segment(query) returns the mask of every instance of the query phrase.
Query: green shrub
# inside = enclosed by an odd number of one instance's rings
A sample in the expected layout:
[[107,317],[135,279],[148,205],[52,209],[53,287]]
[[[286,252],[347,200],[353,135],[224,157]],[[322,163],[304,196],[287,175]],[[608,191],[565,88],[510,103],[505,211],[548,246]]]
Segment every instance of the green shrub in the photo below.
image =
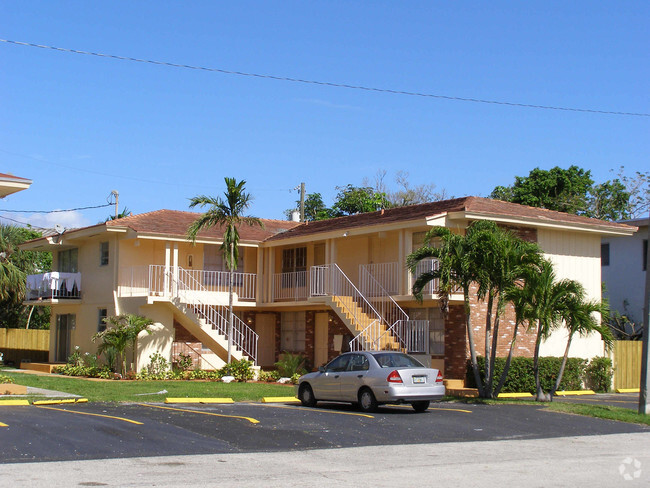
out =
[[298,384],[299,379],[302,375],[298,373],[296,373],[292,375],[290,379],[292,384],[296,385],[297,384]]
[[[533,358],[525,357],[513,357],[509,368],[508,375],[501,392],[505,393],[516,392],[528,392],[536,394],[533,363]],[[582,382],[587,361],[580,358],[568,358],[559,390],[578,390],[582,388]],[[541,357],[539,360],[540,382],[544,391],[549,391],[554,387],[561,364],[563,358],[553,357]],[[505,366],[506,358],[496,357],[494,381],[496,385]],[[476,388],[471,362],[467,362],[466,385],[471,388]],[[485,376],[485,357],[477,357],[481,378],[484,382]]]
[[14,381],[11,377],[4,375],[0,375],[0,384],[13,384],[14,382]]
[[586,369],[586,383],[594,390],[598,392],[608,392],[610,389],[614,372],[612,362],[608,357],[593,357]]
[[279,372],[276,370],[268,371],[264,371],[260,370],[258,377],[258,381],[265,382],[276,382],[281,377]]
[[275,363],[277,370],[281,377],[287,377],[291,378],[295,374],[301,375],[307,373],[306,364],[306,359],[303,355],[284,352],[279,361]]
[[254,378],[254,373],[252,367],[254,362],[244,359],[239,360],[234,360],[229,364],[227,364],[222,368],[218,372],[220,379],[224,376],[233,376],[237,382],[245,382]]
[[177,368],[182,371],[186,371],[192,368],[193,364],[193,362],[192,357],[188,354],[180,353],[178,356]]

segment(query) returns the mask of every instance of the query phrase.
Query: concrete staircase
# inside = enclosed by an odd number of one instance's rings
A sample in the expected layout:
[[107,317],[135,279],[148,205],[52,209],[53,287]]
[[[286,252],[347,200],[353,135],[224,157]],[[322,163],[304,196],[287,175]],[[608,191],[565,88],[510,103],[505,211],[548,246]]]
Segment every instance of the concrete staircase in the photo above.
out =
[[[352,333],[356,336],[365,331],[364,336],[365,341],[369,344],[379,341],[378,346],[380,350],[401,350],[399,343],[390,333],[387,333],[387,328],[385,324],[377,321],[377,319],[364,312],[362,308],[357,304],[353,297],[349,296],[327,296],[326,301]],[[375,326],[370,327],[375,322]],[[370,333],[369,327],[372,331]]]

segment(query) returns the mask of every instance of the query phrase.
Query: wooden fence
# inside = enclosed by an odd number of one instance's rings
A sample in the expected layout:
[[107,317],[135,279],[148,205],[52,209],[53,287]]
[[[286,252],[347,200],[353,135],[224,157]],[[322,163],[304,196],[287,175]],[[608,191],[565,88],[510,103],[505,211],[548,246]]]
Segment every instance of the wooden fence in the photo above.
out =
[[3,355],[4,364],[13,363],[18,367],[21,361],[28,360],[34,362],[47,362],[49,354],[50,330],[35,330],[4,328],[0,328],[0,351]]
[[615,341],[613,350],[614,376],[614,388],[639,388],[640,384],[642,341]]

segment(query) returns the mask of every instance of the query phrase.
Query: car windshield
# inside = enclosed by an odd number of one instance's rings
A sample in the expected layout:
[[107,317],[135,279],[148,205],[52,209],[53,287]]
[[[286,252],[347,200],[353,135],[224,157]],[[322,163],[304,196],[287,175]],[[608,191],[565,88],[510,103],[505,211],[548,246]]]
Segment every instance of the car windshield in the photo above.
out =
[[425,366],[421,364],[418,360],[406,354],[400,353],[375,353],[373,356],[377,362],[382,368],[401,367],[420,368],[424,368]]

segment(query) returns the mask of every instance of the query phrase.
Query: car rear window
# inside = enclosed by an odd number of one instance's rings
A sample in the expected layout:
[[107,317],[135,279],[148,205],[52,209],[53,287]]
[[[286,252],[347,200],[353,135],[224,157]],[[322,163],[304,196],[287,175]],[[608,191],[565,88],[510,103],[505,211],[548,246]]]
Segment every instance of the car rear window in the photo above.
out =
[[400,353],[378,353],[372,355],[382,368],[401,367],[420,368],[424,368],[425,366],[421,364],[418,360],[406,354]]

